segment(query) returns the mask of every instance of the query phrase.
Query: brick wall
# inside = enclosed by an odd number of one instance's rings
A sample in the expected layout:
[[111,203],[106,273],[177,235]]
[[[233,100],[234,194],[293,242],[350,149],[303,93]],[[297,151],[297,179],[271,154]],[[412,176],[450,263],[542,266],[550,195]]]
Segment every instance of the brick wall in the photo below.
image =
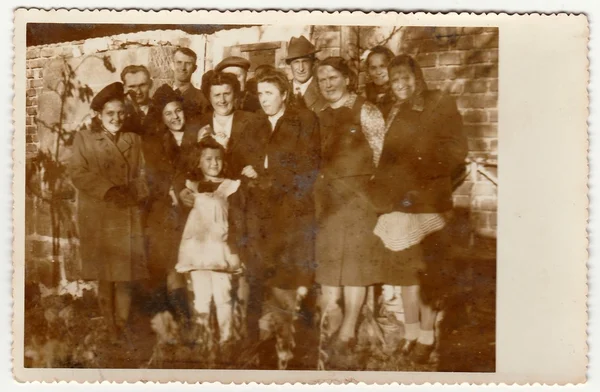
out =
[[[170,60],[174,48],[179,45],[190,47],[199,53],[199,57],[204,55],[205,36],[192,36],[180,31],[155,31],[106,37],[73,42],[27,48],[26,61],[26,156],[28,164],[42,151],[54,151],[56,136],[47,126],[58,122],[61,104],[60,98],[56,91],[60,87],[65,61],[76,70],[75,82],[89,86],[95,94],[105,85],[119,80],[121,69],[130,64],[147,64],[154,80],[153,90],[172,79]],[[52,220],[49,205],[43,198],[44,190],[38,174],[29,181],[26,197],[26,279],[51,284],[56,284],[57,268],[52,259]],[[76,205],[72,197],[60,201],[61,245],[60,259],[63,276],[76,272],[78,261],[75,216]],[[63,126],[68,130],[74,130],[89,113],[89,104],[71,96],[65,103]],[[103,64],[104,55],[108,58],[117,71],[111,73]],[[69,154],[69,148],[61,148],[60,160],[66,159]],[[199,85],[200,77],[196,76],[195,84]]]
[[[403,34],[401,45],[398,51],[413,55],[423,69],[425,79],[429,87],[443,90],[456,97],[458,107],[463,117],[464,127],[469,139],[469,156],[474,159],[497,159],[498,137],[498,57],[499,37],[497,28],[464,27],[464,28],[405,27]],[[497,187],[487,178],[481,174],[472,173],[455,192],[454,198],[456,207],[470,209],[472,225],[479,234],[486,236],[495,236],[497,225]],[[494,176],[498,170],[494,167],[486,167]]]

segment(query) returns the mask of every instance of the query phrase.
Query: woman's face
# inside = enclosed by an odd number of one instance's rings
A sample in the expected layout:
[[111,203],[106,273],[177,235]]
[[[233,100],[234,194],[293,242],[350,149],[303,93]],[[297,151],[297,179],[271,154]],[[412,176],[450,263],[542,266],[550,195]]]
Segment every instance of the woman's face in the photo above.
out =
[[261,82],[257,84],[258,93],[258,97],[261,105],[263,109],[268,116],[272,116],[278,113],[284,107],[285,101],[287,97],[287,93],[281,93],[279,89],[275,84],[268,82]]
[[368,71],[370,77],[374,84],[380,86],[386,84],[388,81],[388,72],[387,68],[388,62],[387,58],[384,54],[378,53],[373,55],[369,58]]
[[343,76],[343,74],[334,68],[328,65],[318,67],[317,77],[321,93],[326,100],[330,103],[335,103],[345,96],[349,82],[349,78]]
[[199,166],[206,179],[211,179],[219,177],[220,174],[223,167],[223,159],[221,150],[217,149],[206,148],[202,151],[200,159]]
[[175,132],[182,131],[185,124],[185,117],[182,105],[182,102],[175,101],[167,104],[164,108],[162,112],[162,116],[163,122],[168,128],[170,130]]
[[213,108],[216,114],[225,116],[231,114],[234,109],[234,102],[235,98],[233,88],[227,84],[222,85],[212,85],[210,93],[210,100]]
[[416,90],[416,79],[414,74],[410,68],[406,65],[402,65],[397,67],[392,68],[389,73],[389,77],[392,90],[397,100],[401,102],[410,99]]
[[125,110],[125,106],[122,100],[113,100],[105,103],[99,115],[100,120],[104,129],[113,134],[121,130],[125,120],[126,115]]

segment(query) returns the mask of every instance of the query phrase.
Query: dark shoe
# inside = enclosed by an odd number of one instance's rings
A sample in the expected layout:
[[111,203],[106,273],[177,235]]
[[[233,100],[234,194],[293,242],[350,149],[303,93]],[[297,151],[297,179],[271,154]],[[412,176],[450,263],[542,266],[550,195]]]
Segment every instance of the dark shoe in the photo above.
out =
[[398,350],[397,350],[400,354],[404,356],[408,356],[413,350],[417,344],[417,340],[415,339],[412,340],[402,339],[399,344],[398,346]]
[[435,348],[435,344],[427,345],[417,342],[414,348],[411,353],[410,357],[411,361],[417,364],[429,364],[430,357]]

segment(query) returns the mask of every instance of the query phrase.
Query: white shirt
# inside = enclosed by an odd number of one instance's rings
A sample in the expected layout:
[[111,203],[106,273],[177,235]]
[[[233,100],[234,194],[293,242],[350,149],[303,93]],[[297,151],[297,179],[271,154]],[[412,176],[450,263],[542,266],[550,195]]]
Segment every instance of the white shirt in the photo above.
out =
[[[271,123],[272,129],[271,127],[271,132],[274,132],[277,123],[279,119],[283,116],[285,109],[286,108],[282,108],[279,112],[272,116],[268,116],[269,122]],[[264,167],[265,169],[268,168],[268,155],[265,156]]]
[[145,114],[143,115],[147,115],[149,110],[149,105],[141,105],[137,108],[140,110]]
[[306,92],[309,86],[312,81],[313,77],[311,76],[307,81],[301,84],[295,80],[293,80],[293,93],[295,94],[300,93],[303,97]]
[[[220,144],[225,148],[226,148],[231,135],[232,127],[233,113],[227,116],[220,116],[215,113],[213,115],[213,129],[215,134],[214,138]],[[223,125],[220,124],[224,121],[217,121],[217,118],[222,119],[226,119]]]
[[183,131],[170,131],[174,137],[176,142],[178,146],[181,146],[184,133]]

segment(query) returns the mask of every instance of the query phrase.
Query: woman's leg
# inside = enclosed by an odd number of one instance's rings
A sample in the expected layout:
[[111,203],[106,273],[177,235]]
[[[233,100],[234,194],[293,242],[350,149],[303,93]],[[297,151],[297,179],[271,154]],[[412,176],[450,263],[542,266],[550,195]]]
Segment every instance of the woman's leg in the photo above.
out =
[[366,296],[367,287],[361,286],[346,286],[343,288],[344,298],[344,316],[342,324],[339,331],[339,340],[344,341],[348,341],[354,338],[356,334],[356,326],[359,315]]
[[402,299],[404,311],[405,325],[405,339],[411,341],[416,340],[419,336],[420,327],[419,318],[420,307],[419,292],[419,285],[413,285],[411,286],[402,286]]
[[420,303],[420,313],[421,317],[420,322],[420,333],[418,338],[418,342],[422,344],[429,345],[433,345],[435,340],[434,333],[434,329],[436,318],[436,311],[430,306],[426,304]]
[[327,327],[325,331],[326,335],[330,336],[338,330],[342,322],[343,315],[339,304],[342,294],[342,287],[321,285],[321,294],[319,300],[319,304],[321,321],[323,321],[323,317],[327,317]]
[[114,290],[115,294],[114,299],[116,315],[116,319],[115,320],[117,327],[121,329],[125,327],[129,318],[130,309],[131,301],[131,286],[130,282],[114,282]]

